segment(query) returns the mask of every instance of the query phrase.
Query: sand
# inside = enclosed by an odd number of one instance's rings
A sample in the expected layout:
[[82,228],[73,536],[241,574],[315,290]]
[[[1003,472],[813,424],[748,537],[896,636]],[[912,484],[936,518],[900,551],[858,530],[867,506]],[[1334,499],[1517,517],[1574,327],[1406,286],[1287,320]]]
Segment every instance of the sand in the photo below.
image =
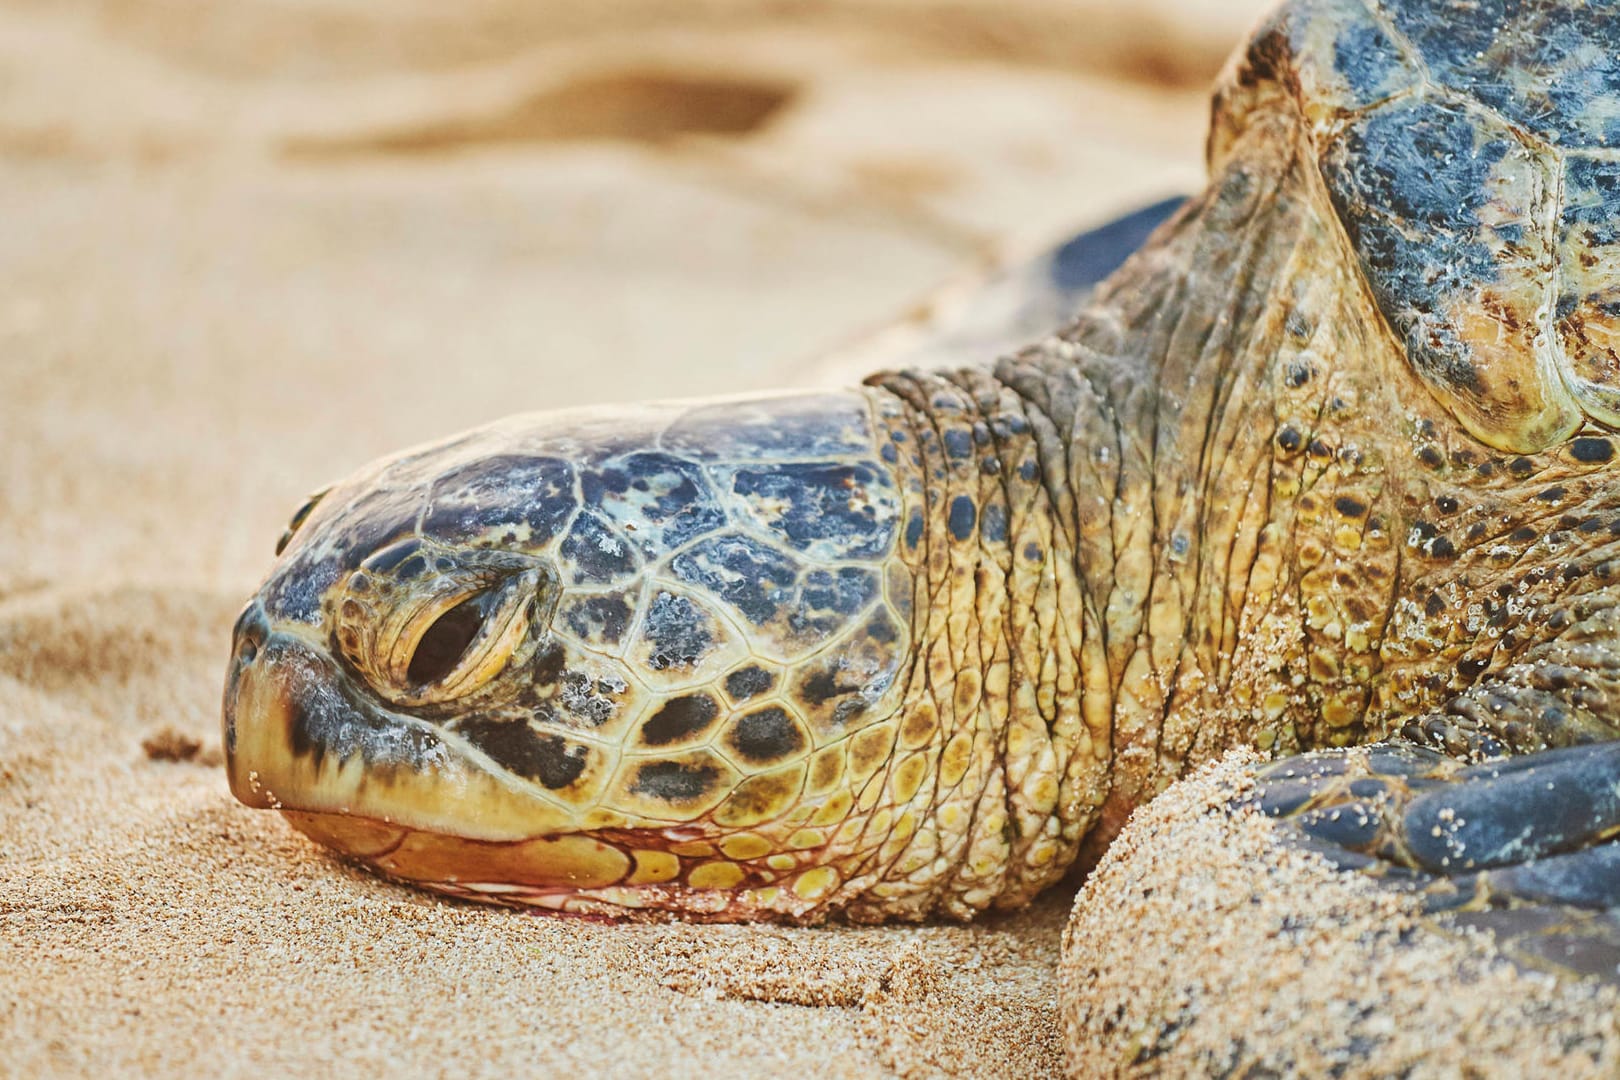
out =
[[1177,785],[1139,811],[1085,882],[1064,935],[1062,1008],[1068,1069],[1076,1077],[1130,1076],[1611,1077],[1620,1073],[1620,995],[1611,987],[1513,965],[1499,954],[1493,938],[1422,916],[1418,897],[1377,886],[1370,877],[1340,872],[1288,840],[1281,827],[1255,812],[1230,813],[1231,800],[1250,788],[1244,767],[1255,755],[1242,751]]
[[614,926],[454,904],[372,878],[328,857],[279,821],[233,803],[219,770],[218,698],[233,614],[267,567],[276,536],[305,493],[379,453],[519,409],[843,380],[859,373],[816,361],[979,266],[1199,182],[1206,85],[1257,3],[862,0],[803,6],[757,0],[433,3],[11,0],[0,17],[0,648],[0,1075],[179,1075],[384,1070],[393,1075],[1046,1075],[1060,1069],[1056,957],[1069,897],[1060,889],[1027,912],[965,927],[788,930],[758,927]]

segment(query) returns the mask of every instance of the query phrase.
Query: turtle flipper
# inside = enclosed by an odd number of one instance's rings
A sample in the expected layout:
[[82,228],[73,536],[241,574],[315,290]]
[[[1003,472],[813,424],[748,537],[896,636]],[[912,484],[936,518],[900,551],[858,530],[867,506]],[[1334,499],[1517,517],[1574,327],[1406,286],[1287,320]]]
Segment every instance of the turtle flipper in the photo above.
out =
[[1620,822],[1620,741],[1573,746],[1471,765],[1403,739],[1350,751],[1307,754],[1261,768],[1247,800],[1278,820],[1306,846],[1342,869],[1371,874],[1392,887],[1419,892],[1426,911],[1443,925],[1492,931],[1498,951],[1521,964],[1620,984]]
[[[1544,818],[1541,807],[1512,806],[1528,777],[1574,789],[1577,798],[1605,799],[1598,777],[1614,761],[1612,744],[1498,762],[1500,776],[1399,739],[1350,751],[1320,751],[1265,764],[1236,754],[1178,783],[1139,810],[1084,883],[1064,940],[1062,1010],[1074,1075],[1372,1076],[1423,1075],[1620,1076],[1620,914],[1609,907],[1620,848],[1578,819]],[[1495,858],[1493,866],[1425,865],[1412,835],[1455,824],[1469,805],[1480,812],[1458,832]],[[1501,838],[1516,829],[1534,850],[1558,852],[1515,861]]]
[[948,295],[934,305],[925,335],[903,354],[887,361],[898,366],[937,367],[952,363],[973,365],[1018,349],[1072,322],[1095,287],[1112,274],[1186,201],[1178,197],[1159,201],[1100,226],[1079,233],[1031,257],[1008,260],[975,285],[954,298]]
[[998,258],[994,263],[938,290],[900,321],[844,347],[817,365],[823,372],[861,377],[878,368],[971,366],[1017,350],[1072,322],[1094,289],[1143,246],[1153,232],[1187,201],[1178,196],[1153,203],[1096,227],[1079,232],[1037,253]]

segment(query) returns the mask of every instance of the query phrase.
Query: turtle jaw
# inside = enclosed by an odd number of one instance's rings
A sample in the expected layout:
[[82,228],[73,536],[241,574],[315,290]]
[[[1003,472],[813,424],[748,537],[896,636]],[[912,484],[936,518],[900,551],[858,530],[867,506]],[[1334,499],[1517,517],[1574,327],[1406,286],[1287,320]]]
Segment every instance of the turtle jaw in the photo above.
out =
[[665,884],[668,857],[620,838],[590,835],[587,823],[537,797],[503,771],[490,768],[456,737],[414,717],[383,709],[355,687],[343,669],[294,625],[273,630],[256,600],[240,619],[222,707],[227,774],[233,795],[249,807],[280,810],[292,826],[321,845],[363,863],[381,875],[468,899],[619,917],[673,907],[721,918],[751,918],[737,906],[744,897],[711,892],[683,901],[673,895],[689,891]]
[[660,823],[632,824],[569,813],[483,757],[454,733],[375,703],[300,623],[272,626],[255,600],[239,622],[222,705],[228,779],[233,794],[248,807],[279,810],[297,831],[385,877],[465,899],[593,917],[642,919],[675,917],[725,922],[771,918],[804,921],[816,918],[820,899],[757,883],[696,885],[682,880],[706,859],[671,852],[692,837],[690,827]]
[[287,822],[314,841],[359,860],[381,875],[467,898],[498,902],[521,902],[560,909],[578,890],[615,886],[633,874],[631,857],[616,847],[583,834],[570,833],[517,841],[473,840],[340,813],[283,810]]
[[[382,708],[355,686],[342,668],[295,626],[273,629],[255,601],[240,620],[222,706],[227,773],[232,793],[247,806],[358,819],[459,840],[514,842],[580,831],[582,823],[566,809],[540,799],[505,772],[492,767],[458,739],[417,718]],[[356,829],[327,828],[332,846],[365,857],[377,848],[377,839]]]
[[781,889],[696,889],[667,879],[666,866],[675,858],[647,845],[658,841],[650,836],[640,844],[628,837],[573,833],[509,842],[471,840],[340,814],[283,810],[288,823],[313,840],[357,860],[381,876],[465,900],[539,910],[550,913],[613,919],[653,920],[673,917],[701,921],[738,922],[767,918],[803,919],[816,911],[816,905],[798,900]]

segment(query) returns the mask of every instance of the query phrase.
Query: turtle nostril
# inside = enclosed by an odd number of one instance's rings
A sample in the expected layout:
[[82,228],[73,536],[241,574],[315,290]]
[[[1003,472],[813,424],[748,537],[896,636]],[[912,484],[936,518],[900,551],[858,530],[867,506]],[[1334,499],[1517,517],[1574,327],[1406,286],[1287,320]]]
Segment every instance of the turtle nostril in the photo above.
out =
[[260,651],[268,643],[271,627],[261,605],[256,598],[248,604],[239,617],[233,629],[232,656],[227,673],[222,712],[224,742],[227,755],[234,755],[237,741],[237,698],[244,673],[253,665]]
[[256,657],[259,650],[269,638],[270,627],[259,601],[255,600],[250,602],[239,617],[233,631],[233,651],[241,663],[251,663]]

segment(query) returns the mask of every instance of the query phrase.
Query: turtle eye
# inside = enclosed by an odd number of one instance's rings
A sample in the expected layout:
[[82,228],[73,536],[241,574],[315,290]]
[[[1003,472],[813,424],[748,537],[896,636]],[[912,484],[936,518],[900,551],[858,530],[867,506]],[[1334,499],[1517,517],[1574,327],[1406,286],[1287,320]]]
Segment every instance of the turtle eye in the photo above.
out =
[[493,593],[487,590],[464,599],[436,619],[418,640],[407,668],[407,679],[415,686],[423,686],[444,680],[456,670],[484,624],[493,606]]
[[557,604],[556,574],[546,563],[529,556],[503,552],[458,552],[428,545],[415,538],[380,550],[352,573],[335,599],[332,615],[334,645],[376,692],[391,703],[407,706],[429,706],[515,691],[516,682],[499,680],[502,673],[526,662],[538,646]]
[[452,590],[454,579],[445,579],[420,602],[406,605],[383,668],[388,693],[402,703],[427,704],[459,699],[481,688],[503,670],[523,643],[530,638],[532,599],[537,582],[532,575],[522,575],[473,587]]

